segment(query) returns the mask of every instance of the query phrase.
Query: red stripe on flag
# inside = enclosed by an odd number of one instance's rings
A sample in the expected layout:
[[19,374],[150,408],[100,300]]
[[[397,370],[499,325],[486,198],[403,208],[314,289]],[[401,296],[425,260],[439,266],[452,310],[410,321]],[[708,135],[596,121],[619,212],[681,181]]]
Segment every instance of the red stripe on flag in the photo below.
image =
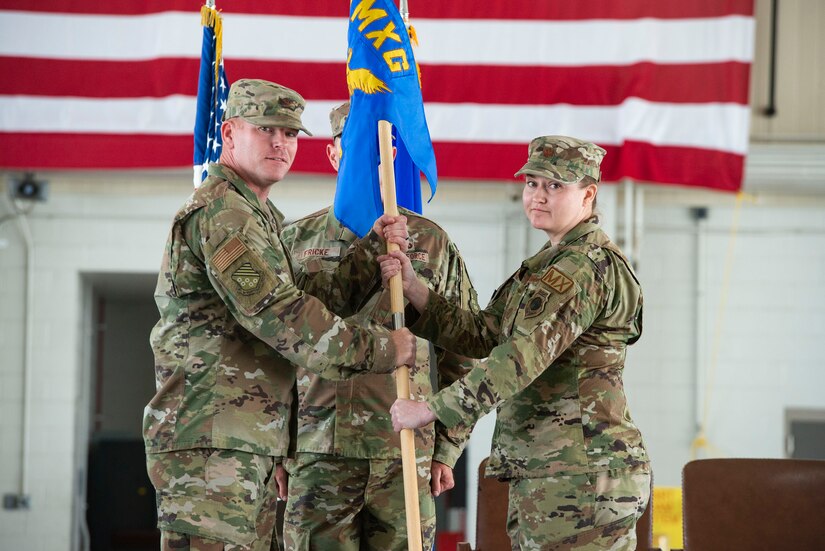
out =
[[[13,170],[88,169],[147,169],[191,167],[193,154],[193,135],[138,135],[71,133],[0,133],[0,167]],[[334,173],[327,159],[325,147],[328,141],[322,138],[301,138],[298,155],[292,169],[297,172]],[[21,159],[25,159],[25,164],[21,164]]]
[[61,97],[120,98],[163,97],[175,94],[197,96],[199,68],[199,58],[165,58],[142,61],[101,61],[8,57],[0,57],[0,73],[9,76],[0,80],[0,94]]
[[[184,167],[192,165],[193,151],[193,135],[129,135],[73,133],[0,133],[0,165],[4,168],[26,170],[53,169],[119,169]],[[26,164],[20,164],[22,158]]]
[[[645,63],[628,66],[581,67],[463,66],[422,65],[422,73],[425,101],[439,103],[524,104],[617,105],[632,97],[658,102],[677,103],[702,103],[706,102],[748,104],[749,64],[736,62],[723,63],[668,65]],[[69,96],[105,98],[160,97],[176,94],[195,96],[197,91],[198,60],[169,58],[146,61],[122,62],[0,57],[0,73],[11,77],[0,80],[0,95]],[[275,81],[295,89],[307,99],[346,99],[345,63],[306,63],[233,59],[226,62],[228,76],[232,81],[242,78],[261,78]]]
[[[0,167],[19,170],[70,169],[133,169],[182,168],[191,166],[192,150],[192,137],[187,135],[164,136],[158,135],[58,134],[22,134],[0,133]],[[620,147],[607,145],[603,168],[605,181],[614,181],[626,176],[640,181],[697,186],[732,191],[739,190],[745,158],[736,154],[686,147],[665,147],[639,142],[627,142]],[[437,142],[434,145],[438,161],[439,178],[453,178],[515,181],[513,175],[527,159],[527,144],[508,144]],[[333,174],[325,153],[326,139],[301,138],[299,152],[291,170],[299,172]],[[19,164],[19,160],[26,158],[26,165]]]
[[[744,164],[744,156],[711,150],[683,147],[663,147],[641,142],[626,142],[621,147],[606,145],[607,153],[602,164],[604,181],[611,182],[626,177],[641,181],[681,185],[691,185],[730,191],[739,190]],[[527,161],[527,144],[452,143],[438,142],[434,144],[438,163],[439,178],[457,178],[503,180],[514,180],[514,173]]]
[[[684,147],[666,146],[657,146],[646,142],[624,142],[621,148],[606,146],[608,153],[603,162],[607,180],[617,180],[622,177],[648,182],[694,186],[729,191],[739,191],[743,177],[745,156],[714,150]],[[613,158],[609,158],[612,150]]]
[[[681,1],[629,0],[589,0],[585,9],[580,2],[539,0],[503,0],[492,2],[480,2],[476,0],[452,0],[446,1],[412,2],[411,18],[414,25],[416,18],[425,18],[550,20],[615,19],[657,18],[665,19],[721,17],[731,15],[753,16],[754,0],[703,0]],[[145,0],[139,1],[83,0],[2,0],[0,9],[45,12],[121,15],[140,15],[166,11],[185,11],[198,12],[203,4],[202,0]],[[309,0],[272,3],[258,0],[234,0],[230,2],[218,0],[217,8],[227,14],[264,14],[293,16],[348,17],[348,6],[341,0]]]
[[525,104],[617,105],[632,97],[658,102],[679,103],[695,103],[712,102],[748,104],[748,77],[751,65],[737,62],[722,63],[667,65],[644,63],[626,66],[551,67],[493,66],[475,66],[471,65],[451,66],[422,65],[422,85],[425,102],[464,103]]

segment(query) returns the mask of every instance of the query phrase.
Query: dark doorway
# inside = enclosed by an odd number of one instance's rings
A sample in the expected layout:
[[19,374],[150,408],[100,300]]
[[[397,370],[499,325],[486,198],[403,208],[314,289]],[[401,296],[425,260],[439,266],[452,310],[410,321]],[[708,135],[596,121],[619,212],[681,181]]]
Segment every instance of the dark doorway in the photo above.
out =
[[154,493],[146,472],[142,432],[142,411],[154,392],[153,360],[149,342],[149,332],[159,317],[152,297],[157,276],[142,274],[92,274],[86,276],[91,288],[91,389],[86,512],[90,549],[94,551],[146,551],[159,549],[159,533],[156,528],[156,511]]

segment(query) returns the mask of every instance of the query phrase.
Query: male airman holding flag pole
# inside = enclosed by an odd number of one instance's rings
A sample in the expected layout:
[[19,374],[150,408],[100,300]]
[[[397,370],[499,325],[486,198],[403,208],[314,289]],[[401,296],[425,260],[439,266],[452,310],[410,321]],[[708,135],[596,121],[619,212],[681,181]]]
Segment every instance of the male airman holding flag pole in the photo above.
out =
[[[164,253],[155,296],[161,318],[149,337],[155,358],[156,393],[145,408],[143,428],[149,476],[156,492],[162,550],[269,551],[279,548],[275,528],[275,498],[285,498],[287,481],[281,460],[290,453],[290,421],[295,371],[288,361],[330,378],[346,378],[368,369],[390,372],[398,364],[415,363],[416,340],[406,329],[389,333],[379,328],[366,329],[346,322],[304,291],[319,293],[340,315],[352,315],[365,297],[358,292],[377,284],[376,253],[380,252],[384,241],[374,233],[357,242],[337,273],[295,275],[280,236],[283,217],[268,198],[271,187],[286,176],[298,151],[298,132],[308,133],[301,120],[306,101],[294,90],[264,80],[240,79],[230,87],[222,122],[214,119],[209,128],[219,125],[223,144],[218,162],[208,164],[208,177],[174,216]],[[406,248],[407,228],[396,220],[394,231],[382,230],[383,236]],[[203,40],[211,48],[214,40]]]
[[[384,551],[405,550],[408,546],[406,532],[398,525],[405,505],[399,438],[392,428],[388,410],[397,396],[393,375],[365,375],[349,381],[327,381],[298,366],[298,419],[296,460],[286,462],[290,477],[285,528],[286,549],[331,549]],[[477,311],[475,294],[458,250],[438,224],[402,207],[401,214],[406,217],[411,249],[406,251],[421,277],[434,289],[442,289],[451,301]],[[449,430],[437,423],[416,432],[416,455],[423,542],[426,550],[432,547],[435,524],[433,497],[453,487],[452,469],[469,434],[465,429]],[[341,224],[330,207],[299,220],[285,228],[282,238],[292,257],[295,273],[334,269],[357,236]],[[432,395],[432,377],[437,367],[439,389],[462,375],[461,358],[440,349],[433,358],[428,341],[419,340],[415,365],[411,367],[412,394],[418,398]],[[389,295],[378,286],[353,321],[388,326],[391,319]],[[327,145],[328,158],[336,171],[341,153],[341,137],[350,106],[348,102],[333,109],[330,114],[333,142]]]

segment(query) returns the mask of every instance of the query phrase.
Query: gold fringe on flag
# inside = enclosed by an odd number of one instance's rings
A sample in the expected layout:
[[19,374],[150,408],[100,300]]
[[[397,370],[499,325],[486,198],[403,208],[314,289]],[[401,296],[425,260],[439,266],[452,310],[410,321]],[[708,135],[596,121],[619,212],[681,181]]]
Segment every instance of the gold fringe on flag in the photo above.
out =
[[214,29],[216,40],[215,65],[215,75],[214,82],[219,82],[219,69],[222,57],[222,21],[219,11],[204,4],[201,9],[201,22],[202,26],[208,26]]

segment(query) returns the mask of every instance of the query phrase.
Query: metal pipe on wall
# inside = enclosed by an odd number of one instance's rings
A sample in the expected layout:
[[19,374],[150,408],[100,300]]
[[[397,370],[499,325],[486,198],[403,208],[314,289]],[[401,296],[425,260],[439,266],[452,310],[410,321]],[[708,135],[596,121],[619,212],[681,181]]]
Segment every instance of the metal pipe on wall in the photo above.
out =
[[706,247],[706,220],[708,216],[708,209],[704,207],[694,207],[689,210],[694,223],[694,339],[694,407],[695,429],[697,434],[702,429],[703,419],[704,395],[706,373],[704,367],[706,355],[705,337],[707,333],[706,324],[705,307],[707,290],[705,269]]
[[21,459],[18,504],[18,508],[28,509],[30,505],[29,497],[28,468],[30,457],[31,394],[32,378],[33,335],[34,331],[33,318],[34,292],[34,271],[35,247],[29,222],[26,214],[20,212],[17,217],[18,224],[25,248],[25,292],[24,321],[23,327],[24,333],[23,359],[22,363],[23,373],[21,439]]
[[633,269],[639,271],[640,265],[644,217],[644,188],[640,185],[636,185],[635,188],[633,213],[634,213],[631,251],[632,259],[631,258]]
[[624,204],[623,229],[621,248],[625,255],[634,267],[637,260],[634,253],[634,216],[635,200],[634,202],[635,188],[633,179],[625,179],[623,182],[623,200]]

